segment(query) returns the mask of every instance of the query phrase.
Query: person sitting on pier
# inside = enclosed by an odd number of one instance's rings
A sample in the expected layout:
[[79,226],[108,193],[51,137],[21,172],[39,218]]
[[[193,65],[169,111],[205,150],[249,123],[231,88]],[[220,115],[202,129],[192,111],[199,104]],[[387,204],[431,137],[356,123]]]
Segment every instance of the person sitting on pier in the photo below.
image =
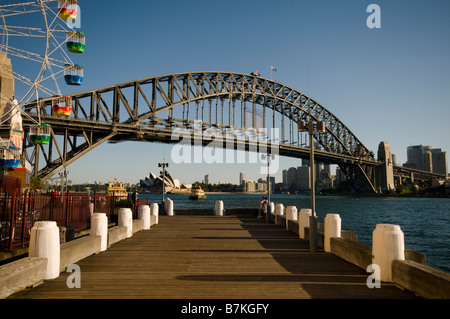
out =
[[267,199],[266,197],[262,197],[262,201],[260,203],[260,207],[258,211],[258,215],[257,218],[263,218],[263,215],[264,205],[268,204],[267,203]]

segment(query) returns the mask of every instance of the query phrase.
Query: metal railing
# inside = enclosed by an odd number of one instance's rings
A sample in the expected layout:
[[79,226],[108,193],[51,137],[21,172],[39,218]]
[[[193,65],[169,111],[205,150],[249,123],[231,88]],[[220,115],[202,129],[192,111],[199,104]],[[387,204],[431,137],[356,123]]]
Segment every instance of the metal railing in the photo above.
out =
[[39,193],[15,190],[14,192],[8,192],[0,193],[0,248],[12,250],[16,246],[24,246],[29,243],[31,230],[35,222],[40,221],[56,221],[58,226],[70,226],[74,231],[84,229],[90,228],[90,223],[91,215],[98,212],[105,213],[108,218],[108,222],[117,222],[117,214],[120,207],[128,207],[132,208],[136,218],[138,205],[146,204],[141,200],[137,200],[135,204],[130,200],[121,201],[119,205],[115,197],[107,194],[79,194],[67,192],[63,194],[57,193]]

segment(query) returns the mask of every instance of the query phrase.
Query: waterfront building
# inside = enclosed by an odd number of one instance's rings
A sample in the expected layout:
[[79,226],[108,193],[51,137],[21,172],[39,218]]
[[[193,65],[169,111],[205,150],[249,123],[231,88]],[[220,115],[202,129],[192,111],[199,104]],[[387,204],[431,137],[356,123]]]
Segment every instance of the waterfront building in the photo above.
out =
[[165,192],[184,192],[189,190],[193,185],[181,183],[178,179],[174,179],[166,169],[164,175],[161,171],[160,177],[151,172],[148,177],[141,179],[139,185],[142,191],[153,193],[158,193],[162,192],[162,188],[164,183]]
[[270,176],[269,181],[270,189],[272,193],[273,193],[275,189],[274,189],[276,184],[275,179],[275,177],[274,176]]
[[420,170],[432,172],[432,157],[431,150],[430,146],[417,145],[413,146],[407,146],[407,166]]
[[338,185],[346,180],[346,176],[345,175],[340,168],[341,167],[337,167],[336,170],[336,175],[335,186],[339,186]]
[[263,193],[267,192],[267,183],[264,181],[258,181],[258,183],[256,183],[256,191],[261,192],[265,192]]
[[291,192],[295,192],[297,189],[297,169],[294,167],[292,167],[288,169],[287,180],[288,186],[288,190]]
[[432,149],[430,146],[415,145],[407,147],[407,161],[404,166],[417,169],[436,173],[446,175],[448,174],[447,159],[446,151],[445,153],[439,148]]
[[243,184],[244,192],[255,192],[256,190],[256,183],[254,181],[250,180],[244,180]]
[[432,159],[432,164],[433,172],[435,173],[442,174],[446,176],[448,175],[447,159],[447,155],[446,152],[441,151],[441,149],[431,149]]
[[331,178],[331,168],[330,164],[324,164],[323,168],[321,172],[321,178]]
[[282,174],[282,191],[287,191],[289,190],[288,183],[288,171],[287,169],[283,169]]
[[297,186],[299,191],[305,191],[310,190],[310,167],[308,166],[302,166],[297,168]]
[[242,187],[245,180],[245,173],[241,172],[239,176],[239,186],[240,186]]

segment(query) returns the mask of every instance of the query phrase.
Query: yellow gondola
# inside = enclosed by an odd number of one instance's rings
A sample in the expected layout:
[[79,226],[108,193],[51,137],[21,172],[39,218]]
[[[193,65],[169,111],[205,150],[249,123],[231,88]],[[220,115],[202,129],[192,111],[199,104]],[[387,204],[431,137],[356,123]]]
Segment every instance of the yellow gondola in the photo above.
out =
[[69,96],[65,96],[61,95],[63,96],[57,96],[52,98],[51,102],[53,115],[69,117],[71,115],[72,109],[72,98]]
[[61,19],[66,21],[67,19],[75,20],[78,14],[77,7],[78,9],[78,1],[76,0],[58,0],[58,13]]

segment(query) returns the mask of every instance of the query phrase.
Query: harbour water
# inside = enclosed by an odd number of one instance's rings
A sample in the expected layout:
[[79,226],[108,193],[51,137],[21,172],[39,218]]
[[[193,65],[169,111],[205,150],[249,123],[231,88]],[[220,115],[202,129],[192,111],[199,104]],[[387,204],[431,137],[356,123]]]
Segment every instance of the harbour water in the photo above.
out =
[[[369,197],[325,196],[316,196],[316,210],[319,222],[323,222],[326,214],[335,213],[340,215],[343,230],[347,230],[357,234],[359,242],[372,245],[372,233],[375,228],[376,224],[395,224],[400,226],[404,234],[405,240],[405,248],[414,250],[425,255],[427,265],[450,273],[450,198],[408,198],[386,197],[377,198]],[[187,194],[169,194],[165,196],[174,200],[174,208],[193,209],[214,209],[216,200],[222,200],[225,208],[257,208],[263,194],[209,194],[205,201],[190,201]],[[299,209],[310,207],[310,197],[305,195],[271,194],[271,201],[275,203],[281,203],[285,206],[295,206]],[[140,194],[138,198],[149,198],[149,203],[156,202],[161,202],[161,194]]]

